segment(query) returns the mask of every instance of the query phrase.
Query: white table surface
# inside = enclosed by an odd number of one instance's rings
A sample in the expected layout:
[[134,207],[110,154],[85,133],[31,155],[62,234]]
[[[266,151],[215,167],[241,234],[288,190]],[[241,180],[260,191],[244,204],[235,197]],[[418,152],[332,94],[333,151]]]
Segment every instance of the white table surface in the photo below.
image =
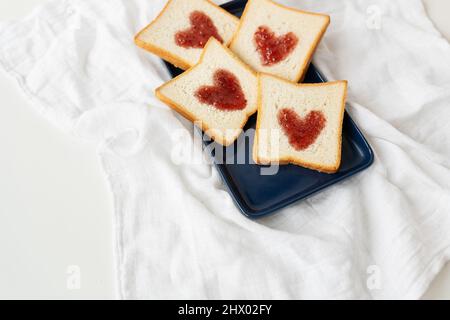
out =
[[[94,145],[80,141],[58,130],[37,114],[22,94],[13,79],[0,70],[0,151],[0,299],[109,299],[114,298],[114,280],[112,248],[112,200],[96,154]],[[424,0],[431,18],[443,34],[450,40],[450,0]],[[15,0],[11,1],[0,1],[0,20],[20,18],[46,0]],[[450,265],[447,265],[431,286],[424,299],[450,299]],[[80,271],[80,289],[72,289],[66,283],[72,279],[68,273],[70,266],[78,266]]]

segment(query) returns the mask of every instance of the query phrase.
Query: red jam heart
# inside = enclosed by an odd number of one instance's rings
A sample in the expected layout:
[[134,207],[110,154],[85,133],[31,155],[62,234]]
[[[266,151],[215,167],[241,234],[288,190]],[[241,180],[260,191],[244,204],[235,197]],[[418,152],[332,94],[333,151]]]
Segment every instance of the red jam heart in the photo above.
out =
[[270,28],[266,26],[260,26],[254,35],[254,38],[258,52],[260,53],[262,65],[267,66],[271,66],[276,64],[282,61],[288,57],[292,52],[295,48],[299,41],[297,37],[294,33],[290,32],[282,36],[277,37],[274,32],[272,32]]
[[326,119],[323,113],[319,111],[310,111],[304,119],[300,118],[298,114],[293,109],[284,108],[278,112],[278,121],[284,132],[288,136],[290,145],[296,150],[299,151],[305,150],[315,142],[326,125]]
[[224,42],[213,22],[206,14],[200,11],[195,11],[190,14],[190,19],[191,27],[186,30],[177,32],[175,36],[175,41],[178,46],[189,49],[190,48],[204,48],[208,40],[213,37],[222,43]]
[[196,98],[203,103],[214,106],[216,108],[223,111],[232,111],[245,109],[247,102],[238,78],[232,73],[226,70],[220,69],[214,73],[213,80],[214,78],[214,86],[203,86],[197,90],[195,94]]

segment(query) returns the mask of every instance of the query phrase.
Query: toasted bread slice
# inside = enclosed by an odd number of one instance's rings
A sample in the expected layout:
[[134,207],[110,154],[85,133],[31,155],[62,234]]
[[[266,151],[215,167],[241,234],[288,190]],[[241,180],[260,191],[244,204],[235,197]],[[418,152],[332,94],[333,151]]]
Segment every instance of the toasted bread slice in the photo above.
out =
[[214,36],[226,45],[230,43],[232,37],[238,26],[239,20],[234,16],[218,6],[211,1],[207,0],[169,0],[163,10],[153,22],[135,36],[135,43],[139,46],[157,55],[163,59],[184,70],[196,64],[199,60],[203,48],[210,36]]
[[257,74],[242,62],[228,49],[212,37],[208,42],[198,64],[165,84],[156,90],[156,95],[159,99],[197,125],[208,135],[217,142],[225,146],[232,144],[238,137],[249,117],[257,111]]
[[242,16],[238,30],[232,40],[230,47],[243,61],[257,71],[277,76],[295,82],[303,79],[315,50],[330,22],[330,17],[326,15],[307,12],[283,6],[270,0],[249,0]]
[[259,164],[293,164],[327,173],[336,173],[340,167],[341,159],[342,128],[347,90],[347,81],[340,81],[317,84],[295,84],[274,76],[261,74],[259,78],[258,101],[258,118],[253,153],[254,161]]

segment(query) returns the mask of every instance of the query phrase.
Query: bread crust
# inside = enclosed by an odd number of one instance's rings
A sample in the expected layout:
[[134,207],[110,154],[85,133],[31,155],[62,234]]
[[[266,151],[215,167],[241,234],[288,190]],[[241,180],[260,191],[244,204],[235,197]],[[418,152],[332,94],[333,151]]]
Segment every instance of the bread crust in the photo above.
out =
[[[256,129],[254,141],[253,154],[254,162],[261,165],[276,164],[282,165],[289,164],[298,165],[310,169],[329,174],[336,173],[339,169],[341,164],[342,150],[342,135],[343,123],[346,101],[347,97],[348,81],[344,80],[313,84],[303,84],[293,83],[280,77],[271,75],[270,74],[260,73],[258,77],[258,93],[257,98],[258,112]],[[339,132],[340,132],[338,144],[338,159],[336,163],[330,167],[312,163],[307,163],[298,158],[288,156],[277,159],[265,159],[258,156],[258,144],[260,125],[263,118],[262,97],[262,86],[261,84],[262,76],[266,76],[274,78],[291,85],[299,87],[313,86],[317,87],[331,84],[340,83],[344,84],[345,88],[343,99],[341,103],[340,120]]]
[[[271,0],[266,0],[274,5],[284,9],[299,13],[317,16],[323,17],[326,19],[326,23],[312,45],[308,52],[309,59],[304,62],[301,69],[300,69],[299,73],[293,81],[294,82],[301,82],[304,78],[309,65],[312,61],[313,55],[324,35],[330,23],[330,16],[323,14],[304,11],[299,9],[286,6],[275,2]],[[232,48],[239,34],[246,19],[249,9],[251,5],[255,0],[248,0],[247,4],[242,15],[237,29],[232,38],[228,47]]]
[[[134,38],[134,41],[137,46],[146,50],[156,55],[183,70],[187,70],[189,68],[193,66],[193,65],[181,57],[172,53],[163,48],[158,46],[141,40],[140,36],[149,29],[157,22],[160,17],[162,17],[173,1],[174,0],[169,0],[166,4],[162,10],[154,20],[137,34]],[[217,8],[231,17],[238,23],[239,19],[210,0],[204,0],[207,2]],[[231,42],[232,38],[227,42],[223,44],[228,46]]]
[[[212,129],[210,125],[197,117],[181,105],[175,102],[168,97],[163,95],[161,92],[164,87],[187,75],[192,71],[203,63],[206,50],[213,42],[219,42],[214,38],[210,38],[210,39],[205,46],[198,63],[178,76],[170,80],[155,90],[155,96],[161,101],[179,113],[188,120],[194,123],[201,122],[202,126],[201,129],[207,134],[216,142],[224,146],[230,146],[239,136],[242,132],[242,130],[250,117],[257,111],[257,106],[250,109],[251,111],[246,113],[244,121],[239,125],[240,129],[233,138],[234,139],[227,140],[221,135],[212,134]],[[242,61],[228,48],[224,45],[220,44],[228,53],[235,60],[255,76],[258,77],[258,74]]]

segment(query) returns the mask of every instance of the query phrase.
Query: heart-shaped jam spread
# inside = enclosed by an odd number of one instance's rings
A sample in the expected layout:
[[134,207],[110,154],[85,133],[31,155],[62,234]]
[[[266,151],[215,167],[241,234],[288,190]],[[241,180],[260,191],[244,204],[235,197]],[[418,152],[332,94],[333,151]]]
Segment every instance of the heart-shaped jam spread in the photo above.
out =
[[307,114],[306,117],[302,118],[292,109],[284,108],[279,111],[278,116],[278,121],[284,132],[287,136],[290,144],[295,150],[300,151],[305,150],[313,144],[319,136],[325,127],[326,123],[326,119],[323,113],[319,111],[312,111]]
[[223,38],[219,35],[218,31],[210,17],[204,13],[200,11],[195,11],[190,14],[190,20],[191,26],[186,30],[180,31],[175,34],[175,41],[178,46],[189,49],[190,48],[204,48],[208,40],[212,37],[223,43]]
[[218,109],[224,111],[228,111],[243,110],[248,104],[238,78],[232,73],[223,69],[218,69],[213,76],[213,86],[203,86],[198,89],[195,94],[196,98],[203,103],[213,106]]
[[254,39],[256,46],[261,58],[261,62],[263,66],[271,66],[276,64],[282,61],[288,57],[293,51],[296,47],[299,41],[297,37],[294,33],[290,32],[284,35],[277,37],[274,32],[272,32],[270,28],[266,26],[260,26],[254,35]]

